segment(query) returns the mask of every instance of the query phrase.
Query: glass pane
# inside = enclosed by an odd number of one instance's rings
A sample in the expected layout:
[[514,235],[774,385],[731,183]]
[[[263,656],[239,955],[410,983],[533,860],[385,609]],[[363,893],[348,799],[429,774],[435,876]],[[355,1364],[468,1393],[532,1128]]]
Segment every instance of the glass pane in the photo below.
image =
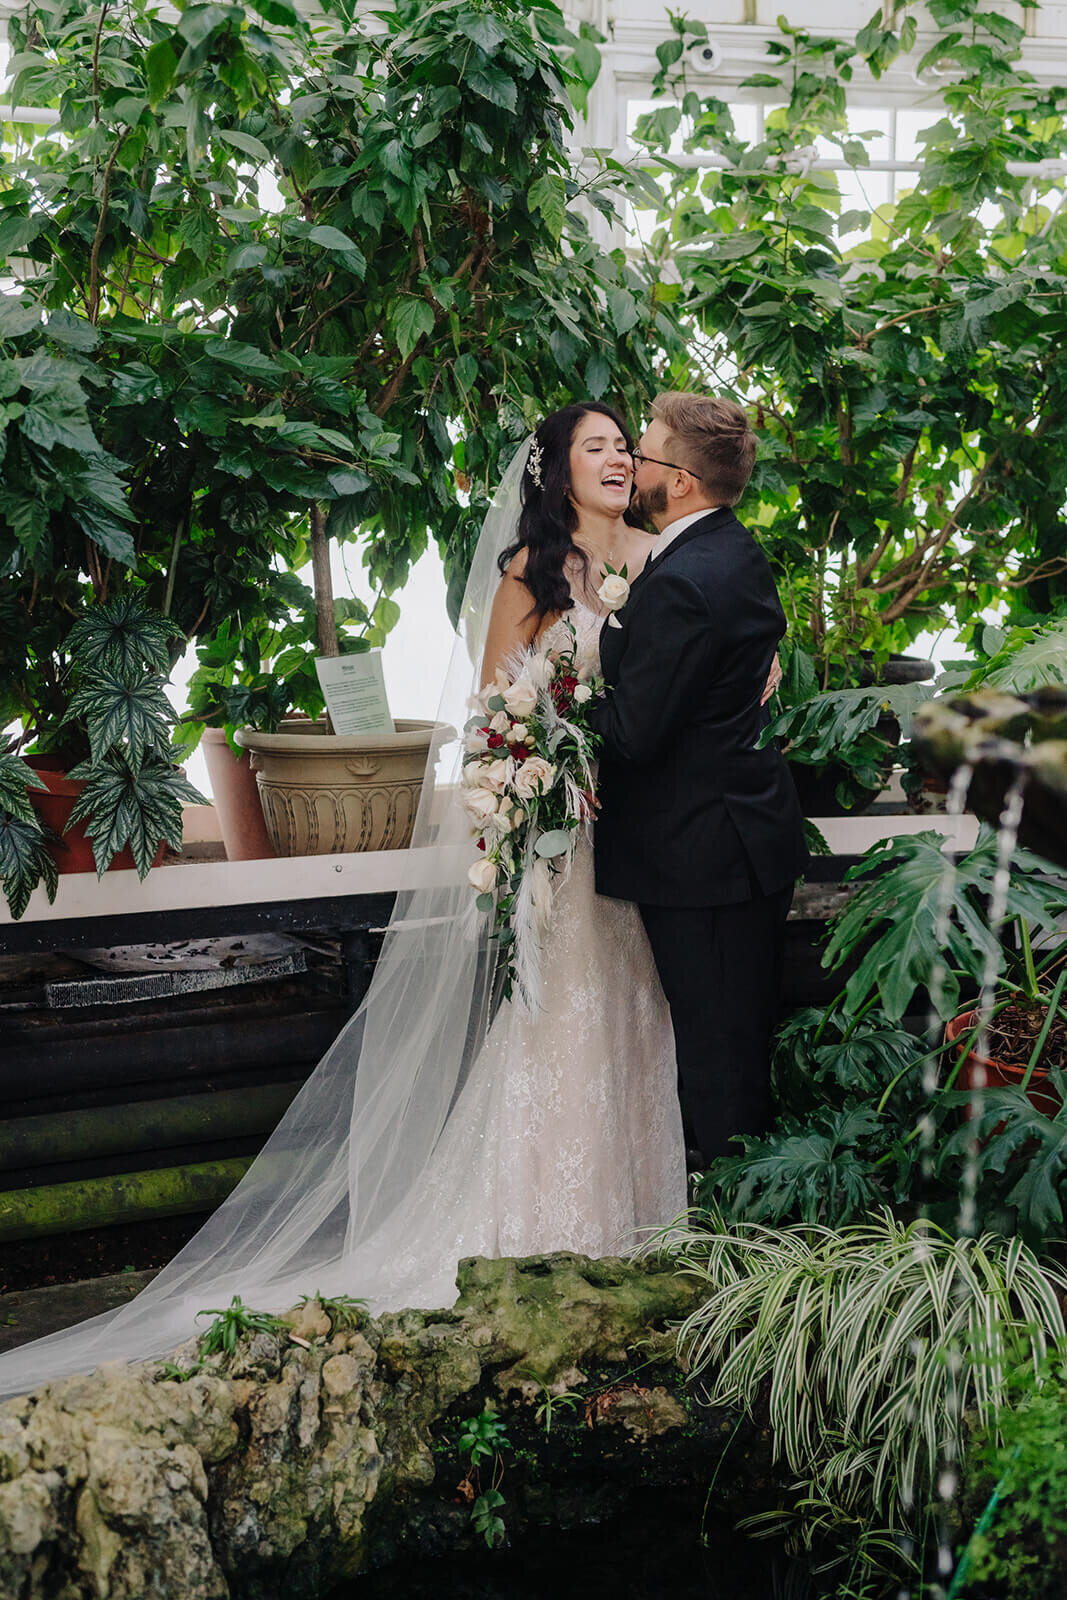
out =
[[936,105],[929,105],[921,109],[901,109],[897,114],[896,157],[901,160],[908,161],[919,159],[924,147],[920,143],[918,137],[920,132],[933,126],[943,114],[943,108]]

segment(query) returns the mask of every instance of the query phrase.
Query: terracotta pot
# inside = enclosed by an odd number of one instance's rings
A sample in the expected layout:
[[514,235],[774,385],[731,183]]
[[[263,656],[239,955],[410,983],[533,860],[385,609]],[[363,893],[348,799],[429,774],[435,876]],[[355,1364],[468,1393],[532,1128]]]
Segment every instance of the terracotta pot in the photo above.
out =
[[442,723],[398,720],[394,734],[342,736],[327,733],[325,722],[293,721],[276,734],[264,733],[248,728],[237,730],[236,741],[250,752],[251,765],[256,775],[267,832],[279,856],[344,853],[405,848],[410,844],[430,743],[437,733],[452,734]]
[[256,777],[252,769],[248,750],[235,756],[222,729],[208,727],[204,730],[202,745],[214,804],[228,860],[269,859],[277,855],[265,825]]
[[[96,872],[92,847],[83,822],[76,823],[69,831],[65,831],[76,801],[85,787],[85,780],[73,780],[66,776],[61,758],[49,755],[32,755],[23,758],[48,787],[29,791],[30,802],[39,817],[60,839],[48,845],[59,873]],[[135,870],[135,863],[131,849],[127,846],[115,855],[106,870]],[[152,863],[157,866],[163,857],[166,847],[162,842]]]
[[[1020,1086],[1025,1075],[1025,1067],[1004,1062],[994,1058],[980,1057],[971,1050],[964,1062],[956,1082],[956,1087],[968,1090],[983,1087]],[[1048,1085],[1048,1072],[1038,1066],[1033,1072],[1026,1092],[1031,1104],[1043,1114],[1054,1117],[1062,1107],[1061,1097]],[[946,1041],[951,1042],[970,1031],[974,1026],[978,1013],[972,1009],[949,1021],[946,1026]],[[975,1082],[978,1069],[984,1069],[984,1085]]]

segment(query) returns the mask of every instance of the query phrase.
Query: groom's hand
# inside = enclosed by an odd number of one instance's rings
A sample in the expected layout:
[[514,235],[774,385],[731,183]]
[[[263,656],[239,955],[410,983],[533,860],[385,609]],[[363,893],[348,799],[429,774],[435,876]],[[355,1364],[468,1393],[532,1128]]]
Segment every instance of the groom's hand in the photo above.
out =
[[764,706],[776,692],[782,679],[783,673],[777,651],[774,657],[765,687],[761,696],[760,704]]

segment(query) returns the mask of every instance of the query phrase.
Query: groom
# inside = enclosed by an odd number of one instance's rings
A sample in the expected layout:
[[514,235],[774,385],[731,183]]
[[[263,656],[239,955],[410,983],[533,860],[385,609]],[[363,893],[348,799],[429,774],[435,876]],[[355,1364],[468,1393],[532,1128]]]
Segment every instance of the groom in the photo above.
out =
[[603,739],[598,786],[600,805],[594,835],[597,891],[638,903],[672,1016],[687,1145],[695,1141],[704,1160],[738,1151],[730,1136],[764,1131],[770,1120],[769,1039],[777,1014],[785,924],[794,884],[807,859],[801,815],[791,777],[777,748],[755,748],[768,718],[760,700],[785,622],[767,559],[732,512],[751,476],[757,445],[743,409],[727,399],[666,392],[652,405],[652,419],[635,452],[634,509],[659,530],[657,545],[613,626],[601,631],[601,661],[609,692],[592,723]]

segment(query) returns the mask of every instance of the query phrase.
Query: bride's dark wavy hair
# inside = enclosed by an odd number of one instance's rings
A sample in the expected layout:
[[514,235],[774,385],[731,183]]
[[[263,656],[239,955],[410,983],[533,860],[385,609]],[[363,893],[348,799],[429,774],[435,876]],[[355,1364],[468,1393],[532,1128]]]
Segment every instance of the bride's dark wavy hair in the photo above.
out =
[[570,404],[545,418],[536,431],[530,455],[540,449],[540,486],[535,482],[528,463],[522,479],[522,505],[516,541],[500,555],[499,563],[502,574],[519,551],[527,550],[526,568],[521,580],[530,591],[539,620],[551,612],[569,610],[573,604],[564,566],[567,557],[577,556],[585,570],[589,563],[573,538],[578,525],[578,512],[568,496],[570,447],[581,419],[594,412],[609,418],[626,441],[628,451],[634,448],[631,432],[621,416],[612,407],[596,402]]

